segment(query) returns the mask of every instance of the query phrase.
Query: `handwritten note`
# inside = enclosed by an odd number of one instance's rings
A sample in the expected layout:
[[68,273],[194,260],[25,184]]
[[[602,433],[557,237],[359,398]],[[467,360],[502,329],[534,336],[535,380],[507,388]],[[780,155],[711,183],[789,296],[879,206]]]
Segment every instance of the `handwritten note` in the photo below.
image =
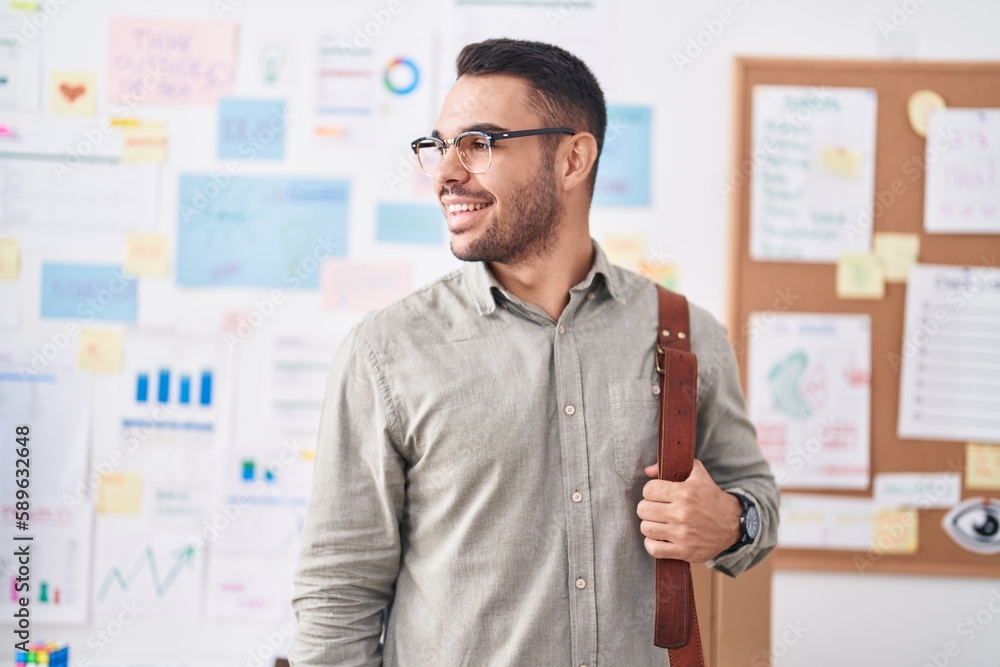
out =
[[875,476],[874,483],[874,500],[877,507],[888,509],[910,508],[919,509],[948,509],[960,501],[962,484],[960,475],[956,473],[883,473]]
[[109,40],[108,97],[110,101],[176,105],[213,103],[221,96],[232,91],[234,84],[237,24],[221,22],[171,21],[142,18],[114,18],[110,20]]
[[916,264],[919,256],[920,238],[918,234],[882,232],[874,234],[874,253],[882,267],[886,282],[906,282],[912,266]]
[[932,114],[929,119],[926,153],[927,170],[924,221],[926,231],[930,233],[1000,234],[1000,131],[1000,109],[944,109]]
[[11,281],[17,280],[19,272],[20,253],[18,239],[11,237],[0,238],[0,280]]
[[380,308],[403,296],[409,291],[411,284],[411,271],[410,266],[396,262],[372,262],[332,259],[324,262],[322,270],[323,307],[330,309],[341,309],[365,311]]
[[96,75],[92,72],[57,70],[50,74],[50,105],[53,113],[66,114],[91,115],[96,114]]
[[140,276],[161,277],[169,274],[169,254],[167,237],[161,234],[139,233],[128,233],[126,241],[126,253],[124,265],[124,272],[129,275]]
[[971,489],[1000,490],[1000,444],[968,443],[966,447],[966,486]]
[[[780,86],[754,86],[753,91],[752,150],[743,159],[751,177],[750,234],[750,257],[756,260],[818,262],[835,263],[843,252],[862,252],[870,247],[873,205],[877,98],[874,89]],[[747,176],[746,171],[732,174],[730,181],[741,181]],[[719,188],[729,193],[734,186]]]
[[124,337],[122,331],[92,329],[81,329],[78,341],[77,364],[80,370],[103,373],[116,373],[121,370],[123,361]]
[[238,158],[249,160],[257,158],[279,160],[284,158],[285,129],[286,123],[284,100],[260,99],[256,100],[228,98],[219,101],[218,158]]
[[137,292],[135,280],[124,276],[120,266],[102,265],[86,265],[43,263],[41,285],[41,317],[94,319],[128,321],[134,321],[136,316],[136,298]]
[[884,298],[885,280],[882,266],[874,254],[864,253],[846,253],[841,257],[836,270],[836,294],[839,299],[849,299],[879,300]]

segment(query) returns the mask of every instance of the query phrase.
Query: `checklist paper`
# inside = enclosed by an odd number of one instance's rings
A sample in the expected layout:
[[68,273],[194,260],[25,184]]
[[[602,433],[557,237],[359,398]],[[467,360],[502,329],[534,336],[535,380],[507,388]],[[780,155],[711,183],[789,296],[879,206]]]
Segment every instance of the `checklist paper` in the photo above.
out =
[[891,366],[902,369],[898,429],[899,438],[1000,442],[1000,269],[993,267],[968,267],[933,265],[915,265],[912,270],[908,285],[904,334],[900,354],[890,354]]

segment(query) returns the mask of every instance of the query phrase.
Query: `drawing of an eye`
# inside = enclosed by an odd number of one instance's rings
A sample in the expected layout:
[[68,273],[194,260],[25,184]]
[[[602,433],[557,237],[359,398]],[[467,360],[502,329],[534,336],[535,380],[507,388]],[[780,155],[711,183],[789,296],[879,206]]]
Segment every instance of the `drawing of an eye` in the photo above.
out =
[[1000,553],[1000,502],[987,498],[971,498],[952,508],[945,516],[942,523],[943,527],[956,543],[966,549],[977,553],[988,554]]

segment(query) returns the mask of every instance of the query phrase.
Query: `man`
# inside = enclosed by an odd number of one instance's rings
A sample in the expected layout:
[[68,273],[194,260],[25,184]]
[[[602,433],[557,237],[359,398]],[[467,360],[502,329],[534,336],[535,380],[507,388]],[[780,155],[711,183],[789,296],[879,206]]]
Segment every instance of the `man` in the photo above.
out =
[[[656,480],[657,381],[653,355],[657,325],[656,286],[647,279],[609,264],[589,233],[588,215],[606,123],[604,96],[594,76],[579,59],[552,45],[503,39],[468,45],[457,58],[458,78],[445,101],[433,134],[413,142],[424,170],[433,175],[455,255],[467,265],[367,318],[350,333],[332,361],[324,404],[311,503],[296,575],[295,607],[300,627],[289,657],[296,666],[606,665],[663,666],[667,651],[653,646],[653,556],[707,562],[734,576],[764,557],[776,542],[778,493],[744,410],[735,361],[723,329],[705,310],[691,306],[691,343],[699,361],[697,459],[692,475],[682,484]],[[739,527],[745,504],[758,512],[762,529],[750,539]]]

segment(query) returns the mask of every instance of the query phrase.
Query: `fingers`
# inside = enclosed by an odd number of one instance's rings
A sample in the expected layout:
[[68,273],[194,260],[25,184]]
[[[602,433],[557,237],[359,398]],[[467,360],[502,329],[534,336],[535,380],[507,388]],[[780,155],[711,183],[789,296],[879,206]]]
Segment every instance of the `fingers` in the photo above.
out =
[[644,541],[644,547],[649,554],[655,558],[662,559],[688,560],[688,555],[687,550],[671,542],[661,541],[646,537]]
[[653,465],[646,466],[643,471],[646,476],[652,478],[658,478],[658,464],[651,464]]

